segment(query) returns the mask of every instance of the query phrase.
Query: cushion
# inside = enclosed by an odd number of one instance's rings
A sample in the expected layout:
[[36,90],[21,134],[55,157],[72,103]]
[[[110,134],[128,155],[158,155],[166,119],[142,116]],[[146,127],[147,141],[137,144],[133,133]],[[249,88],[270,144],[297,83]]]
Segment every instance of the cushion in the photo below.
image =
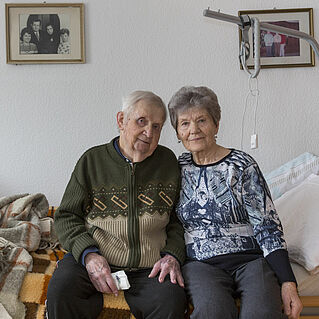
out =
[[302,182],[311,174],[319,174],[319,157],[314,155],[310,153],[304,153],[299,156],[276,169],[264,175],[272,195],[273,200],[277,199],[283,194],[294,187],[295,187]]
[[312,274],[319,273],[319,205],[318,201],[319,197],[319,176],[312,174],[296,187],[290,190],[274,201],[276,207],[283,226],[285,237],[287,243],[289,255],[292,260],[298,263],[308,270]]

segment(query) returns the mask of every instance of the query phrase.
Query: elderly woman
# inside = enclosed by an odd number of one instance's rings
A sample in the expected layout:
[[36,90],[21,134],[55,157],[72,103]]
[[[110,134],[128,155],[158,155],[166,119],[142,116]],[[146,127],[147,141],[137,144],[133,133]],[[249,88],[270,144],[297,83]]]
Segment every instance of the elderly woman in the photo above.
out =
[[[181,154],[179,161],[182,176],[180,199],[177,209],[177,214],[183,225],[188,260],[183,268],[186,290],[194,306],[191,318],[210,319],[232,319],[236,318],[247,319],[273,319],[286,318],[282,311],[282,300],[285,314],[291,318],[298,318],[302,308],[296,287],[296,280],[290,266],[281,224],[272,201],[270,193],[263,176],[256,162],[250,155],[238,150],[225,148],[216,143],[221,111],[215,92],[205,87],[183,87],[173,95],[169,103],[171,123],[176,130],[178,138],[189,152]],[[241,302],[239,316],[234,298],[240,297]]]

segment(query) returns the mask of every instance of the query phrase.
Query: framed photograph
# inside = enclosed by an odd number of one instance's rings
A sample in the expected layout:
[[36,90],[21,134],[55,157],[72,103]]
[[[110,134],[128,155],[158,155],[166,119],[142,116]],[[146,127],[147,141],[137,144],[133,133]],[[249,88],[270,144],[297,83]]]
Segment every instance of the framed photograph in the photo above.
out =
[[84,5],[78,3],[52,4],[43,3],[13,4],[6,4],[6,47],[7,63],[12,64],[30,64],[53,63],[85,63],[84,42]]
[[[260,56],[261,68],[295,67],[310,67],[315,65],[315,60],[314,53],[310,45],[306,40],[284,35],[278,33],[261,30],[260,33]],[[289,9],[257,10],[247,10],[239,11],[237,15],[246,15],[258,18],[260,22],[264,22],[300,31],[313,36],[313,8],[299,8],[297,9]],[[252,27],[249,31],[250,56],[247,62],[247,66],[252,69],[254,65],[253,42]],[[241,40],[241,31],[240,33],[240,42]]]

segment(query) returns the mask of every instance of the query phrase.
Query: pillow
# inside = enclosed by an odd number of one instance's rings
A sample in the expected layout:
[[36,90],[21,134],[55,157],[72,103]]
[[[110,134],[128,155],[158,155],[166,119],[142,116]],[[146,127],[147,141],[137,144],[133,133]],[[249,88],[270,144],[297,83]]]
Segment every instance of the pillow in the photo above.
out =
[[299,184],[303,181],[311,174],[319,174],[319,157],[316,156],[310,153],[303,153],[303,154],[274,170],[269,173],[265,174],[265,178],[271,192],[273,200],[278,198],[287,191],[291,189]]
[[277,211],[283,226],[285,238],[287,243],[289,255],[290,259],[298,263],[308,270],[312,274],[319,273],[319,194],[319,176],[312,174],[300,184],[283,195],[278,199],[274,201]]

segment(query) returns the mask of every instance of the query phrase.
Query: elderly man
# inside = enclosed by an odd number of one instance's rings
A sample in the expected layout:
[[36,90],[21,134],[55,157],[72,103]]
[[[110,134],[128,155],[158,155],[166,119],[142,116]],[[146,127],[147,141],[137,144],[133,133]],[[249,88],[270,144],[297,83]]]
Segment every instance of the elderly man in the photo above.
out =
[[136,319],[174,319],[183,318],[186,305],[183,280],[180,270],[180,265],[184,260],[184,251],[183,230],[176,217],[174,209],[179,189],[179,170],[175,156],[172,151],[158,144],[162,127],[166,119],[166,108],[161,99],[153,93],[145,91],[132,92],[124,101],[122,111],[117,113],[117,122],[120,134],[109,143],[89,149],[82,156],[75,167],[59,208],[55,215],[55,225],[61,243],[69,252],[59,264],[49,284],[47,300],[48,319],[96,318],[102,310],[103,304],[102,293],[119,294],[111,273],[121,269],[126,271],[131,288],[125,291],[125,297]]

